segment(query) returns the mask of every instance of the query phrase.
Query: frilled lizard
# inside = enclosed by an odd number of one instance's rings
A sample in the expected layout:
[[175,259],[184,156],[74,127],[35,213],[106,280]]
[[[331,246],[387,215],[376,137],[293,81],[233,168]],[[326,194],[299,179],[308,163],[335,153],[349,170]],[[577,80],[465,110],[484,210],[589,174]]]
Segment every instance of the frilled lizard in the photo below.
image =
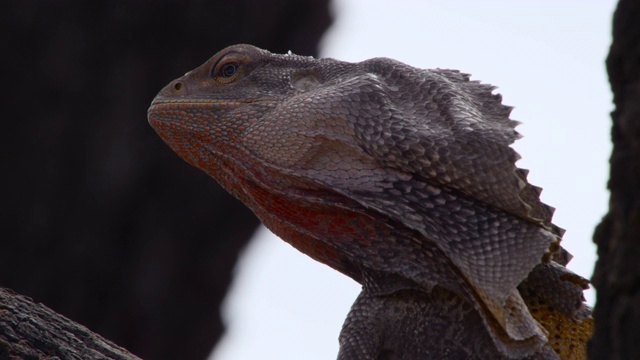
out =
[[588,281],[564,268],[571,256],[558,245],[564,231],[551,223],[553,209],[539,201],[540,189],[527,183],[527,171],[516,167],[518,155],[509,145],[520,136],[514,129],[518,122],[509,119],[510,107],[504,106],[492,86],[469,80],[469,76],[454,70],[422,70],[388,58],[376,58],[357,63],[272,53],[247,45],[236,45],[222,50],[204,64],[170,83],[156,96],[149,110],[149,122],[162,138],[180,157],[209,174],[253,211],[270,230],[302,252],[358,281],[364,287],[346,320],[340,338],[339,359],[510,358],[574,359],[585,358],[585,344],[593,326],[589,307],[584,306],[582,292]]

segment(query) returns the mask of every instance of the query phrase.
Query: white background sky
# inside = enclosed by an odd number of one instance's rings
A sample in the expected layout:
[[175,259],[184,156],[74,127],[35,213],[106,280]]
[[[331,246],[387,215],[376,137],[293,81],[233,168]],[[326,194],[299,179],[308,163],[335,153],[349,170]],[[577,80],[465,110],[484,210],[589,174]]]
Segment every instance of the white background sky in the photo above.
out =
[[[420,68],[453,68],[472,74],[472,78],[498,86],[504,103],[515,107],[511,117],[524,123],[517,130],[525,136],[514,145],[523,158],[517,165],[530,169],[529,181],[544,188],[541,200],[557,208],[553,222],[567,230],[562,244],[575,256],[569,268],[584,276],[591,276],[595,259],[595,247],[591,240],[593,229],[606,212],[608,197],[606,182],[608,175],[608,158],[611,150],[609,112],[613,109],[604,63],[611,37],[611,19],[615,4],[615,0],[479,1],[468,0],[408,1],[339,0],[332,5],[336,21],[323,39],[321,55],[348,61],[358,61],[378,56],[390,57]],[[235,282],[224,307],[224,317],[228,327],[227,334],[212,356],[212,360],[278,359],[334,359],[338,350],[338,335],[343,321],[360,289],[358,284],[328,267],[315,262],[262,228],[245,252],[237,269]],[[586,294],[590,304],[594,304],[595,294],[591,291]]]

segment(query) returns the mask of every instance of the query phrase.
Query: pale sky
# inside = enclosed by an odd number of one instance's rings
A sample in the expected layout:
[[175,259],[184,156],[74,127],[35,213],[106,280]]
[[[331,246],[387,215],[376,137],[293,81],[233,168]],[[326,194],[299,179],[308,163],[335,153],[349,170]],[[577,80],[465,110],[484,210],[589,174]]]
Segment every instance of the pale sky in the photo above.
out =
[[[496,85],[506,104],[515,107],[511,117],[523,123],[517,130],[524,136],[514,147],[522,156],[518,166],[530,169],[529,182],[544,188],[542,201],[557,208],[553,222],[568,230],[561,244],[575,256],[568,268],[586,277],[591,276],[596,257],[592,236],[593,230],[607,210],[608,159],[611,150],[609,113],[613,108],[604,63],[611,39],[611,19],[615,4],[615,0],[533,1],[408,1],[339,0],[334,2],[335,22],[322,41],[321,55],[347,61],[358,61],[373,57],[390,57],[420,68],[453,68],[472,74],[472,79]],[[354,281],[324,265],[317,263],[262,228],[245,252],[237,269],[234,284],[224,307],[224,318],[228,327],[226,336],[212,355],[212,360],[279,359],[335,359],[338,349],[338,336],[343,322],[361,287]],[[589,303],[594,304],[596,295],[590,290],[586,295]]]

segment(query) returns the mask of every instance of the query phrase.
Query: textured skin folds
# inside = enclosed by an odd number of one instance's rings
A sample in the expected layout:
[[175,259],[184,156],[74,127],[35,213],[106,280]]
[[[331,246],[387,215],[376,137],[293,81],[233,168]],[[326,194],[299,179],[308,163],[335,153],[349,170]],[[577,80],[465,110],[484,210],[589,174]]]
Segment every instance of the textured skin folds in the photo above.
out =
[[540,189],[526,182],[526,170],[516,168],[517,154],[509,145],[519,137],[507,108],[489,85],[469,80],[469,76],[453,70],[421,70],[390,59],[379,58],[357,63],[275,54],[247,45],[238,45],[224,49],[200,67],[169,84],[157,96],[149,110],[149,122],[169,146],[186,161],[208,173],[237,198],[244,202],[274,233],[304,253],[363,283],[363,290],[346,321],[341,337],[340,359],[387,359],[450,358],[501,358],[578,359],[584,357],[584,343],[591,330],[590,310],[582,303],[582,292],[588,282],[564,267],[569,256],[558,244],[564,231],[551,223],[553,209],[539,201]]

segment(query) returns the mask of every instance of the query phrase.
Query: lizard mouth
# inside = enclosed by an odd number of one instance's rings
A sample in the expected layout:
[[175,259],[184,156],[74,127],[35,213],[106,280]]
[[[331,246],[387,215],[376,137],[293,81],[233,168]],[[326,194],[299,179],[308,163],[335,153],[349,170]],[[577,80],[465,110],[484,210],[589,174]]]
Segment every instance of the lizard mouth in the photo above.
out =
[[177,115],[182,114],[221,110],[226,111],[231,110],[249,104],[263,102],[267,102],[273,99],[268,98],[254,99],[231,100],[221,99],[190,99],[160,98],[156,97],[153,101],[147,112],[148,120],[151,125],[167,122],[171,122],[175,120]]
[[150,113],[154,110],[175,110],[184,109],[187,107],[191,108],[196,107],[210,107],[221,108],[234,107],[250,103],[268,101],[271,99],[254,99],[232,100],[208,99],[159,99],[157,98],[153,100],[148,112]]

